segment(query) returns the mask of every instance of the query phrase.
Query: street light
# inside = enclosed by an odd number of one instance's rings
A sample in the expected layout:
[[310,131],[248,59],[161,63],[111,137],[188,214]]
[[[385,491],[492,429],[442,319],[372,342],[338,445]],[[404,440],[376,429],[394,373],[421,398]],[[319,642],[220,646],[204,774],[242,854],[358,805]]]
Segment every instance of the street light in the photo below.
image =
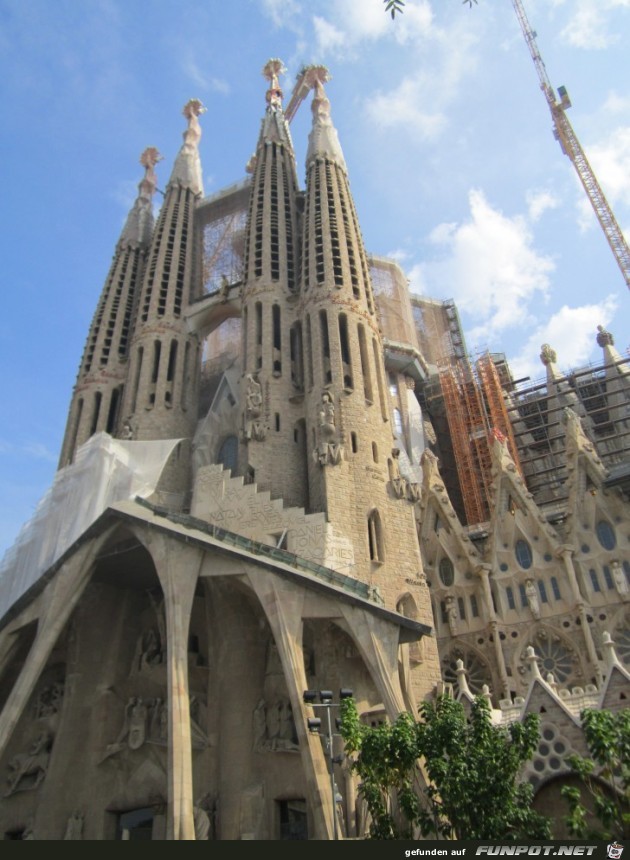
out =
[[[312,690],[305,690],[303,694],[303,701],[313,708],[320,708],[326,710],[326,734],[321,734],[322,722],[321,717],[312,717],[307,719],[307,727],[310,732],[324,738],[329,760],[331,792],[333,823],[333,839],[338,840],[337,808],[336,806],[338,793],[334,777],[334,764],[341,761],[342,757],[337,758],[334,756],[333,739],[336,735],[332,732],[332,723],[331,712],[332,708],[339,708],[341,704],[333,702],[333,692],[329,690],[316,691]],[[341,688],[339,695],[340,700],[353,697],[353,691],[348,688]],[[336,719],[336,726],[339,727],[340,720]],[[318,695],[320,700],[317,704]]]

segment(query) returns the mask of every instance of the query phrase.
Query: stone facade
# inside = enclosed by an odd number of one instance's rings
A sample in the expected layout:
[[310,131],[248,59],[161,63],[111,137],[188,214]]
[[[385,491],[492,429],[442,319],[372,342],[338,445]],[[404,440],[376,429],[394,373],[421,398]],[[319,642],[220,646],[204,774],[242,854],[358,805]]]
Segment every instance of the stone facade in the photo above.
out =
[[[380,264],[366,254],[320,66],[305,70],[314,95],[304,192],[298,186],[294,154],[278,81],[282,63],[266,64],[267,104],[250,172],[246,228],[230,239],[240,247],[240,275],[205,295],[202,232],[213,200],[203,200],[199,154],[201,103],[193,99],[183,109],[188,123],[155,227],[150,213],[157,151],[144,153],[145,177],[120,241],[91,327],[69,413],[60,466],[73,463],[80,445],[100,432],[126,441],[122,454],[139,474],[151,440],[173,440],[172,450],[148,501],[121,498],[106,509],[9,608],[0,625],[0,770],[7,778],[0,802],[0,832],[15,839],[255,839],[352,837],[365,832],[348,763],[334,765],[339,803],[331,804],[329,768],[320,737],[305,728],[313,712],[302,692],[351,687],[365,719],[392,718],[452,683],[462,698],[485,689],[502,720],[519,718],[526,697],[546,695],[572,715],[562,736],[579,748],[578,703],[622,702],[630,657],[628,498],[622,481],[612,485],[585,411],[556,371],[553,350],[543,350],[548,393],[557,397],[561,440],[549,448],[549,463],[567,470],[565,499],[546,508],[500,433],[491,434],[484,484],[491,488],[488,521],[470,523],[461,515],[462,481],[452,473],[454,442],[427,396],[438,370],[421,355],[410,323],[404,343],[389,332],[369,272]],[[623,467],[629,391],[627,368],[607,333],[599,333],[606,363],[613,452]],[[215,374],[199,387],[203,346],[225,321],[240,320],[240,349],[211,357]],[[534,764],[531,777],[539,789],[557,767]],[[532,442],[519,419],[512,423],[522,446]],[[609,656],[610,633],[617,644],[618,658]]]

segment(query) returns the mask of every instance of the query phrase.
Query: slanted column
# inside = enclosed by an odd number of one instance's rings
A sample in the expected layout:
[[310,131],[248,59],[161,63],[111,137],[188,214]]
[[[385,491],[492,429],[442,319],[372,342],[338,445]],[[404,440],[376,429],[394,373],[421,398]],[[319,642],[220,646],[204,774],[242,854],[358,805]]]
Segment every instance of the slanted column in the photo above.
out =
[[39,604],[43,609],[35,639],[31,647],[21,673],[13,687],[0,715],[0,758],[4,752],[31,696],[41,674],[59,637],[81,597],[91,574],[90,556],[94,556],[108,535],[104,535],[96,544],[89,543],[79,548],[55,575],[39,599]]
[[203,556],[203,551],[169,540],[158,534],[151,534],[147,541],[164,594],[167,635],[167,684],[169,727],[168,758],[167,838],[173,840],[194,840],[192,753],[188,672],[188,638],[190,619],[195,591]]

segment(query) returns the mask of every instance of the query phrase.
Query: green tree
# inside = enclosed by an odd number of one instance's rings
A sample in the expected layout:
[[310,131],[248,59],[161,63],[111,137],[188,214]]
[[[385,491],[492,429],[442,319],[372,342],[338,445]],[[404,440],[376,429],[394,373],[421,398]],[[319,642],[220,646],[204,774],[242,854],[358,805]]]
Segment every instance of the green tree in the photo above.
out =
[[[449,697],[444,696],[422,705],[418,723],[404,712],[394,723],[371,727],[361,724],[353,699],[342,701],[341,728],[346,752],[354,758],[352,766],[361,779],[359,794],[365,799],[371,818],[370,837],[379,839],[410,838],[417,829],[422,835],[462,839],[495,839],[550,838],[550,822],[532,809],[533,790],[530,784],[517,781],[523,762],[530,758],[538,742],[538,716],[532,715],[506,729],[492,724],[489,704],[483,696],[475,699],[469,720],[462,705]],[[420,773],[421,760],[428,783]]]
[[588,823],[588,810],[582,801],[582,793],[578,787],[564,786],[560,791],[569,804],[569,813],[566,820],[570,833],[578,838],[598,838],[602,839],[630,837],[630,708],[614,714],[606,710],[585,709],[580,715],[590,757],[570,756],[568,761],[574,773],[582,782],[587,795],[592,802],[593,813],[601,826],[592,828]]
[[[402,14],[405,4],[404,0],[383,0],[386,7],[386,11],[390,13],[393,20],[397,14]],[[472,8],[473,3],[477,4],[479,0],[462,0],[463,4]]]

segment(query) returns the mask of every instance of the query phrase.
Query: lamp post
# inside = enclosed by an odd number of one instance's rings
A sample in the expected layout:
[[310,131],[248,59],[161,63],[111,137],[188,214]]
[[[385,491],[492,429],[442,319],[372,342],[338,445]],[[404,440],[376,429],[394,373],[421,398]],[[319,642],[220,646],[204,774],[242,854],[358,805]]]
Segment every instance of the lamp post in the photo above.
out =
[[[307,719],[307,726],[310,733],[315,734],[324,739],[329,762],[332,810],[333,822],[333,839],[338,840],[338,829],[336,804],[337,800],[337,790],[334,777],[334,764],[341,760],[334,756],[333,738],[338,735],[333,734],[331,712],[333,708],[340,708],[340,703],[333,703],[333,692],[329,690],[305,690],[303,694],[303,701],[314,709],[324,709],[326,713],[326,732],[322,733],[322,718],[315,716]],[[353,697],[353,691],[347,688],[341,688],[339,695],[340,700]],[[319,696],[319,702],[316,701]]]

